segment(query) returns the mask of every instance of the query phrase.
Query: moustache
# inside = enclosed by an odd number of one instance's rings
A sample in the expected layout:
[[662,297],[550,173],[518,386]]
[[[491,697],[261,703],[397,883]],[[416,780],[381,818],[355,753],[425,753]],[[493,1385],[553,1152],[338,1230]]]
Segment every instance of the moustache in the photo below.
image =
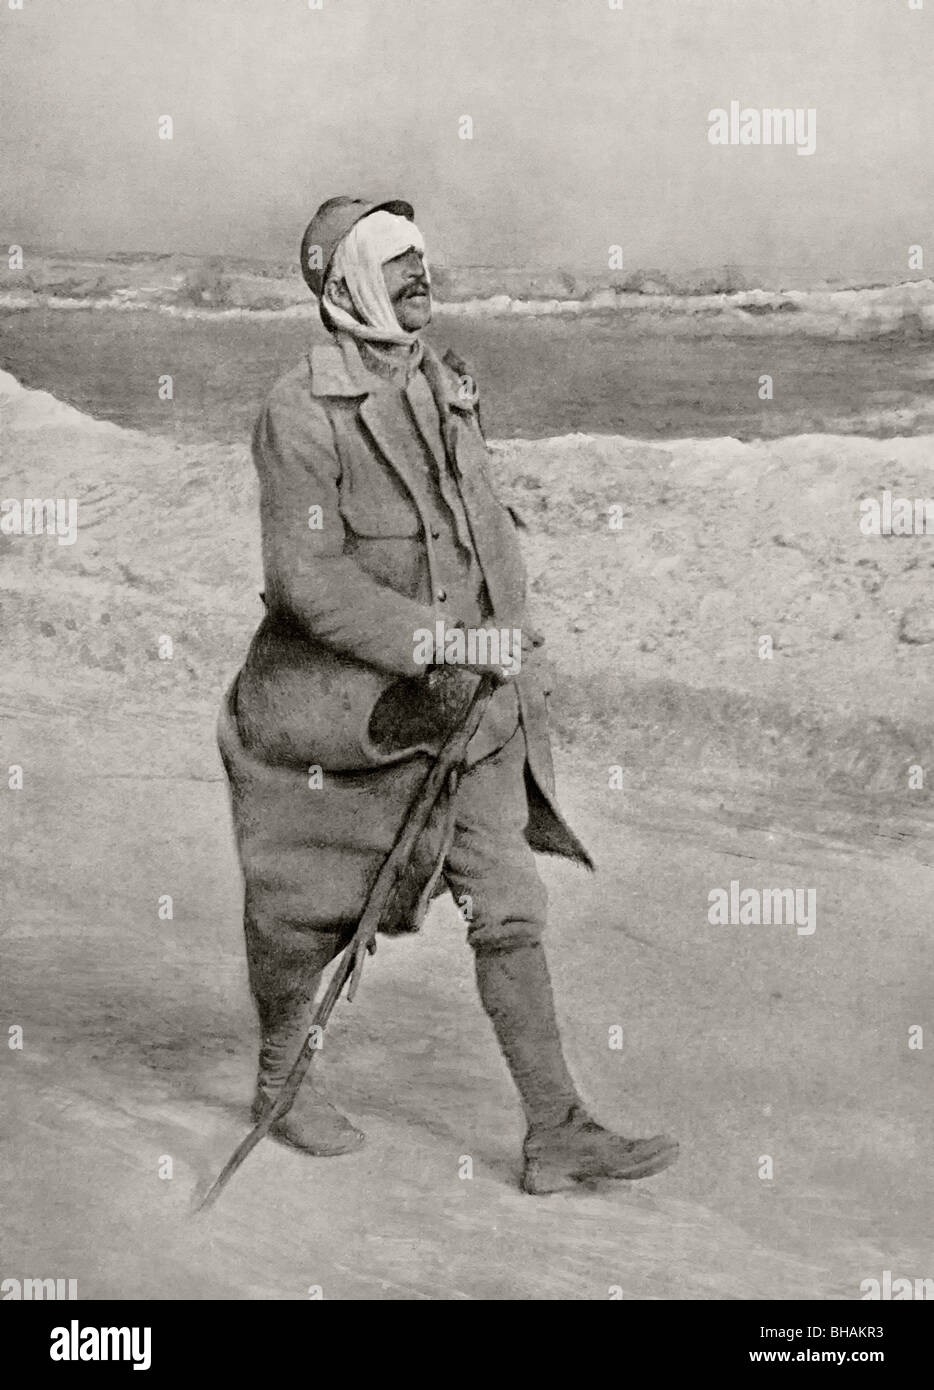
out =
[[417,295],[427,295],[429,292],[429,286],[427,282],[419,281],[405,287],[400,293],[398,297],[402,299],[413,297]]

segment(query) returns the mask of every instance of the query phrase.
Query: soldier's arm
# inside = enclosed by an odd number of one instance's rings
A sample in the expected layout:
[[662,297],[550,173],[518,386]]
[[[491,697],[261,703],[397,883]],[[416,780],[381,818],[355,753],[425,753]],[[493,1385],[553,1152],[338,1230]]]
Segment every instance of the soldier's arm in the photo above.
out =
[[323,409],[306,398],[277,400],[272,396],[254,430],[253,453],[260,480],[262,540],[267,602],[284,609],[310,637],[338,652],[402,677],[424,677],[427,668],[414,661],[414,634],[419,628],[433,630],[435,611],[375,581],[344,551],[345,529],[338,505],[339,464],[329,420]]

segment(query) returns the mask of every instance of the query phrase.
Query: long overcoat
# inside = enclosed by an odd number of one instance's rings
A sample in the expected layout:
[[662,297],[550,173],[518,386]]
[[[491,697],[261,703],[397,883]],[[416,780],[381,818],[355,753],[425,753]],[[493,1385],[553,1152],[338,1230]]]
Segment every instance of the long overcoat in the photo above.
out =
[[[253,455],[259,478],[266,615],[220,711],[219,745],[230,782],[235,831],[252,912],[269,912],[298,926],[329,928],[353,922],[430,764],[430,741],[406,753],[375,747],[366,732],[375,703],[388,689],[424,691],[424,669],[415,661],[413,633],[449,621],[428,522],[418,498],[411,437],[403,433],[352,339],[344,336],[316,347],[273,388],[254,431]],[[485,625],[513,629],[526,625],[526,580],[515,515],[497,496],[476,401],[463,365],[450,354],[442,361],[426,343],[423,366],[438,412],[445,462],[456,477],[492,611]],[[528,840],[533,849],[590,864],[589,854],[565,822],[556,804],[543,666],[532,662],[514,680],[527,750]],[[439,811],[425,835],[390,930],[417,929],[435,879],[449,818]],[[426,439],[438,438],[438,422],[418,420]],[[423,395],[408,394],[416,415],[427,407]]]

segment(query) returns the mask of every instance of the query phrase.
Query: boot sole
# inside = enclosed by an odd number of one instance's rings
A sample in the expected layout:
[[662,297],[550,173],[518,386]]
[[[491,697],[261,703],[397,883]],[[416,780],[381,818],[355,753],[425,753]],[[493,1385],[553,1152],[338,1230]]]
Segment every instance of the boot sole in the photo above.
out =
[[559,1191],[570,1189],[582,1182],[602,1180],[616,1180],[633,1181],[656,1175],[673,1164],[679,1156],[679,1145],[672,1140],[663,1146],[644,1154],[631,1164],[610,1170],[547,1164],[535,1159],[529,1160],[523,1175],[522,1188],[528,1195],[546,1195]]

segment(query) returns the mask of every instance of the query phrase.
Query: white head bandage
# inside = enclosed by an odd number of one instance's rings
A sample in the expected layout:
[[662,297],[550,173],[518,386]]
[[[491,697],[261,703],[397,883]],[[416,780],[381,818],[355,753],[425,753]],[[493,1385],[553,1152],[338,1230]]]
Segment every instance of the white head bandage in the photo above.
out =
[[[329,325],[370,341],[409,344],[418,336],[401,328],[388,293],[382,271],[383,264],[413,248],[425,253],[424,239],[415,224],[408,218],[379,209],[357,222],[339,243],[330,265],[323,301],[323,311]],[[359,320],[333,302],[327,290],[331,282],[341,280],[345,282]],[[425,279],[430,280],[426,266]]]

